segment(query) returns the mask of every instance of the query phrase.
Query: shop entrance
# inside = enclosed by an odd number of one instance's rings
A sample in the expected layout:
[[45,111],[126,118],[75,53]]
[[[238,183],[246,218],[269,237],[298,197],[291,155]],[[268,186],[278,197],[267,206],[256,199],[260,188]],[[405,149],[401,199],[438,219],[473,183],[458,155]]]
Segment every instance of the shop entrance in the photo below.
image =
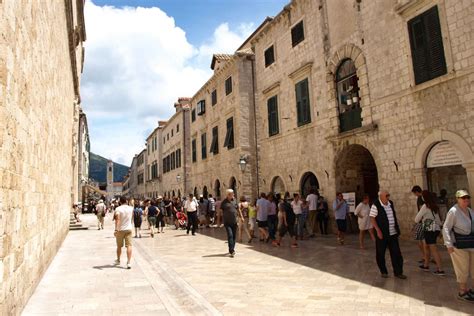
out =
[[319,183],[316,176],[311,172],[306,172],[303,176],[301,180],[300,189],[302,197],[306,197],[310,192],[312,189],[317,190],[319,190]]

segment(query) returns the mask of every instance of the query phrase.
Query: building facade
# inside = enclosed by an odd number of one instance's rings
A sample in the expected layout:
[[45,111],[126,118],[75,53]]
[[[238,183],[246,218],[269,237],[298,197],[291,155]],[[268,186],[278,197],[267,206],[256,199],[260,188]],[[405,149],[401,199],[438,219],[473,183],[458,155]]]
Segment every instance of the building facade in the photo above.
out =
[[191,113],[190,98],[179,98],[174,105],[175,109],[175,114],[166,122],[161,125],[162,129],[162,136],[160,140],[161,149],[160,153],[161,157],[161,167],[159,170],[161,176],[160,180],[163,188],[162,194],[168,197],[184,197],[190,190],[190,157],[189,153],[190,143],[190,129]]
[[232,55],[214,55],[211,67],[215,73],[190,100],[191,107],[190,139],[191,145],[190,182],[193,195],[206,195],[210,194],[219,197],[223,196],[223,190],[231,188],[238,194],[253,197],[257,194],[256,168],[257,158],[256,154],[255,119],[253,72],[253,52],[248,49],[238,51]]
[[89,175],[90,153],[90,141],[88,128],[87,117],[85,113],[81,109],[79,117],[78,148],[78,196],[83,206],[86,201],[87,195],[87,188],[86,187],[89,183]]
[[2,126],[0,136],[0,315],[18,315],[27,301],[67,234],[72,204],[78,200],[78,144],[80,97],[80,78],[82,71],[84,51],[82,43],[86,38],[83,10],[84,0],[74,0],[25,3],[17,1],[0,1],[0,120]]
[[146,141],[147,143],[147,151],[146,180],[145,178],[146,186],[146,197],[156,198],[161,191],[159,179],[159,167],[161,159],[160,158],[160,148],[159,144],[161,136],[161,131],[162,127],[158,126],[148,137]]
[[134,197],[142,199],[147,198],[147,192],[145,179],[147,170],[147,149],[143,149],[137,156],[136,161],[136,189],[134,192]]

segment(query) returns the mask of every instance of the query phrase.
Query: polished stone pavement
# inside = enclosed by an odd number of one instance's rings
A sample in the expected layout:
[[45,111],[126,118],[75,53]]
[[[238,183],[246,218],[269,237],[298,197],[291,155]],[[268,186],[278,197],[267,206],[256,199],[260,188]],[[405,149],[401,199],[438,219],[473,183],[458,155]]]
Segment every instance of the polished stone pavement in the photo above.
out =
[[[288,238],[279,249],[255,240],[251,245],[238,243],[236,258],[230,258],[226,253],[225,233],[223,229],[212,228],[200,230],[197,236],[186,235],[185,231],[170,229],[152,239],[146,232],[141,239],[134,239],[134,254],[132,270],[112,266],[115,254],[115,241],[112,235],[112,221],[108,217],[105,230],[74,231],[69,233],[63,245],[35,291],[22,315],[270,315],[446,315],[474,314],[474,304],[460,302],[455,299],[456,285],[451,264],[445,250],[441,248],[446,276],[440,277],[417,269],[418,252],[413,242],[402,242],[402,249],[405,259],[405,271],[409,280],[401,280],[393,278],[381,279],[375,262],[373,245],[368,242],[369,250],[359,250],[355,237],[350,235],[345,246],[338,246],[334,236],[317,238],[301,242],[299,249],[290,248]],[[83,215],[84,223],[94,225],[94,218],[89,215]]]

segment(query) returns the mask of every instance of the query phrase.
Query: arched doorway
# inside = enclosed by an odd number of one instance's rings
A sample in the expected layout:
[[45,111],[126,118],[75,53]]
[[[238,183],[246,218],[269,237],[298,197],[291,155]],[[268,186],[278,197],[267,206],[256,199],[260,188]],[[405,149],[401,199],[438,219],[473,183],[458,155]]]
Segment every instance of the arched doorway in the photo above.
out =
[[234,191],[234,195],[238,200],[237,186],[237,182],[235,178],[236,177],[232,177],[230,180],[229,184],[229,188],[233,190]]
[[217,178],[215,181],[214,190],[215,198],[220,199],[221,195],[221,185],[219,180]]
[[175,196],[175,191],[173,189],[172,194],[173,199],[176,195]]
[[203,197],[207,199],[208,197],[208,191],[207,186],[204,186],[203,189]]
[[440,195],[442,190],[445,191],[445,197],[443,197],[443,204],[452,205],[456,202],[454,198],[456,190],[462,189],[469,190],[469,184],[466,170],[463,166],[463,159],[462,154],[452,142],[446,140],[437,143],[432,146],[427,155],[425,164],[428,188],[428,190],[437,194]]
[[368,194],[372,200],[375,200],[378,196],[379,189],[377,168],[373,157],[369,150],[362,146],[357,144],[350,145],[343,149],[339,154],[336,161],[336,169],[335,173],[336,177],[336,191],[344,193],[355,192],[356,196],[356,200],[361,200],[364,194]]
[[317,190],[319,190],[319,183],[316,176],[311,172],[307,172],[302,176],[300,184],[300,192],[303,197],[305,197],[309,194],[312,189]]
[[181,198],[181,193],[179,188],[177,194],[178,194],[178,198]]
[[286,190],[285,185],[281,177],[277,176],[273,178],[271,186],[271,192],[275,193],[276,194],[280,193],[283,197]]
[[197,187],[195,187],[193,192],[194,196],[194,197],[198,197],[198,191]]

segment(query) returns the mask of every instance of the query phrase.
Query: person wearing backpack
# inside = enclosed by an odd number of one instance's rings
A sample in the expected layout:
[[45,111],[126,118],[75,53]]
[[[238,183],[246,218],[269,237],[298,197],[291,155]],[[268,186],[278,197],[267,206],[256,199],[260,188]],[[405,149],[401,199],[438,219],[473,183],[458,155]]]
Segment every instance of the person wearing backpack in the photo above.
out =
[[437,266],[437,271],[433,272],[436,275],[443,276],[445,274],[441,267],[441,259],[436,246],[436,242],[441,230],[441,220],[439,214],[439,209],[432,193],[426,190],[422,190],[422,196],[424,203],[418,212],[415,218],[415,223],[421,223],[423,228],[424,244],[424,263],[418,267],[424,271],[430,271],[429,267],[430,259],[430,253],[433,257]]
[[135,203],[134,208],[133,215],[133,219],[135,230],[135,238],[141,238],[141,229],[143,212],[142,208],[141,208],[139,203]]

